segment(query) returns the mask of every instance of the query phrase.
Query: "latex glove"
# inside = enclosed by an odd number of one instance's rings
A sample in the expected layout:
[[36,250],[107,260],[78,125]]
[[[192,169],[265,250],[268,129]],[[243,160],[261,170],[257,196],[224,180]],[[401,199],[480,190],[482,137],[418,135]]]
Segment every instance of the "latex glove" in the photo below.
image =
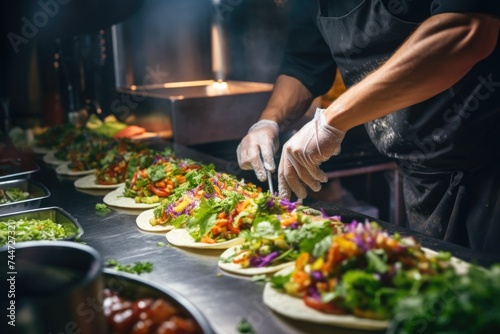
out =
[[247,135],[241,141],[237,149],[237,157],[240,168],[244,170],[254,170],[257,177],[260,181],[265,181],[267,178],[267,170],[273,172],[275,171],[276,167],[274,160],[274,156],[279,146],[279,127],[276,122],[269,120],[260,120],[250,128]]
[[331,157],[340,153],[341,147],[341,143],[346,133],[327,124],[324,115],[324,109],[317,109],[314,118],[306,124],[293,136],[284,145],[279,167],[278,178],[279,196],[285,198],[290,199],[292,191],[301,199],[307,197],[307,192],[305,185],[309,186],[312,190],[318,192],[321,188],[321,182],[327,182],[327,176],[319,167],[322,162],[326,161]]

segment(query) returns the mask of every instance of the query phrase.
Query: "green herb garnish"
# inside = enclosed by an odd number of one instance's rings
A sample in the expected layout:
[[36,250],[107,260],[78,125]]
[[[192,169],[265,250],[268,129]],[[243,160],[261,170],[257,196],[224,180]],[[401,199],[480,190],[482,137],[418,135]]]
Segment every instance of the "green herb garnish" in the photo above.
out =
[[103,203],[98,203],[95,205],[95,209],[97,213],[103,215],[107,214],[111,212],[111,208],[110,210],[107,205]]
[[142,262],[138,261],[133,263],[134,264],[128,264],[126,265],[118,263],[118,261],[113,259],[108,260],[104,263],[106,267],[120,271],[137,274],[139,275],[143,273],[149,273],[151,272],[153,268],[153,264],[150,262]]
[[237,329],[239,333],[250,334],[254,334],[256,333],[254,329],[250,323],[244,318],[238,323]]

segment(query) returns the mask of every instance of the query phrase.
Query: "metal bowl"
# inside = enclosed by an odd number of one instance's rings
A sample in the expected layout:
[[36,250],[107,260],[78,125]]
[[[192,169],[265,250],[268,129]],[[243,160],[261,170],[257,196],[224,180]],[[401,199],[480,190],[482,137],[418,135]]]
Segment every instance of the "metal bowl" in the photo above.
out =
[[[54,223],[62,225],[67,235],[65,238],[59,240],[74,240],[82,236],[84,232],[83,229],[76,219],[63,209],[58,207],[48,207],[46,208],[41,208],[0,215],[0,222],[6,222],[10,219],[16,220],[25,219],[37,219],[42,220],[47,219],[51,219]],[[13,241],[16,245],[22,242],[14,226],[12,229],[8,229],[8,239],[2,244],[12,244]]]
[[15,246],[3,247],[0,251],[1,264],[0,285],[4,295],[0,302],[7,316],[0,324],[0,333],[30,333],[34,334],[59,333],[107,333],[107,324],[101,307],[92,307],[102,294],[104,283],[102,272],[102,258],[96,250],[88,246],[74,242],[64,241],[38,241],[36,242],[26,242]]
[[197,325],[201,333],[208,334],[214,333],[209,323],[202,313],[187,299],[178,293],[162,285],[156,284],[134,275],[105,268],[104,271],[105,286],[111,290],[117,292],[119,296],[132,301],[144,298],[163,298],[177,308],[184,317],[192,319]]
[[23,179],[12,180],[0,182],[0,190],[6,191],[5,190],[14,188],[18,188],[23,191],[29,193],[29,198],[24,200],[17,201],[8,203],[0,204],[0,214],[12,213],[18,211],[34,209],[39,208],[42,199],[50,197],[50,191],[42,184],[37,181],[30,178],[25,178]]

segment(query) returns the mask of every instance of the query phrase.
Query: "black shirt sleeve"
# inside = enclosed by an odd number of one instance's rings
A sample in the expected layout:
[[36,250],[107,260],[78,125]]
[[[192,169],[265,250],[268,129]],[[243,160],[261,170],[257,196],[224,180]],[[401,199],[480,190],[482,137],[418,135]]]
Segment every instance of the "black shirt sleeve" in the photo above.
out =
[[473,12],[490,14],[500,16],[500,3],[496,0],[456,0],[452,1],[448,0],[433,0],[431,7],[431,13],[432,15],[449,12]]
[[319,96],[325,93],[331,88],[335,76],[336,66],[327,43],[324,40],[316,25],[314,6],[309,5],[315,1],[306,0],[308,1],[291,1],[291,6],[289,16],[289,33],[284,56],[279,72],[279,74],[284,74],[296,78],[304,84],[314,96]]

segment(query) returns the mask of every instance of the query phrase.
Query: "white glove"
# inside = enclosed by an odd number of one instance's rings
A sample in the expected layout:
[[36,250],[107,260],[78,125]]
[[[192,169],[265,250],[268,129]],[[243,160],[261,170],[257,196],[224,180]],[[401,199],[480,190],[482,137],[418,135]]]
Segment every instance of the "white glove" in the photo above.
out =
[[305,198],[307,195],[307,191],[304,185],[308,186],[314,191],[318,192],[321,188],[320,182],[327,182],[327,176],[319,167],[322,162],[326,161],[331,157],[340,153],[341,143],[346,133],[327,124],[324,115],[324,109],[317,109],[314,118],[306,124],[293,136],[284,145],[279,167],[278,178],[279,196],[289,199],[292,191],[296,194],[298,198]]
[[274,156],[279,146],[279,127],[276,122],[269,120],[260,120],[249,129],[248,133],[242,140],[237,149],[237,157],[240,168],[244,170],[254,170],[257,177],[260,181],[265,181],[267,178],[267,171],[275,172],[276,166],[274,160]]

